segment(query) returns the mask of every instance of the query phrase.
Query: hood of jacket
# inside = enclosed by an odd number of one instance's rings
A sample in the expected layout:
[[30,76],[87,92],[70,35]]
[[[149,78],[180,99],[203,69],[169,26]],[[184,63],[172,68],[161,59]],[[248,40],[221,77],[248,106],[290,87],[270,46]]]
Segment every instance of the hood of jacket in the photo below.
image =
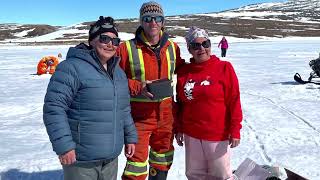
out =
[[[101,63],[97,54],[96,50],[91,47],[93,46],[89,46],[83,43],[80,43],[80,44],[74,47],[69,48],[66,58],[66,60],[70,59],[74,59],[74,58],[85,61],[92,65],[93,66],[99,71],[105,71]],[[116,56],[113,56],[112,59],[108,60],[107,62],[108,72],[110,69],[111,73],[112,71],[119,62],[120,60],[120,58]]]

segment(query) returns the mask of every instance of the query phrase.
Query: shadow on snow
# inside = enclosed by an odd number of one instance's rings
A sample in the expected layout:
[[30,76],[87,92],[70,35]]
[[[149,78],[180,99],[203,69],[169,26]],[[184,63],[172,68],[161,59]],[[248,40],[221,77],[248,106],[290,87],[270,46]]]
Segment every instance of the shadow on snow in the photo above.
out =
[[[285,82],[280,82],[271,83],[269,84],[274,84],[289,85],[301,85],[302,86],[307,84],[301,84],[294,81],[287,81]],[[306,86],[306,89],[320,89],[320,86],[318,85],[314,85],[316,86]]]
[[275,84],[288,85],[303,85],[301,84],[300,84],[295,81],[288,81],[284,82],[279,82],[269,83],[271,84]]

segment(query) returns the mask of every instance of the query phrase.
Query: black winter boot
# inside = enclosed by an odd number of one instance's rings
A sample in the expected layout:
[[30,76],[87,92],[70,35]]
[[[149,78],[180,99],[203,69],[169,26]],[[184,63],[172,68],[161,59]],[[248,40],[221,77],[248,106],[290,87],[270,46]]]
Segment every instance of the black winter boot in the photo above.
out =
[[164,171],[156,169],[152,167],[150,167],[149,171],[149,175],[148,180],[166,180],[167,178],[168,171]]

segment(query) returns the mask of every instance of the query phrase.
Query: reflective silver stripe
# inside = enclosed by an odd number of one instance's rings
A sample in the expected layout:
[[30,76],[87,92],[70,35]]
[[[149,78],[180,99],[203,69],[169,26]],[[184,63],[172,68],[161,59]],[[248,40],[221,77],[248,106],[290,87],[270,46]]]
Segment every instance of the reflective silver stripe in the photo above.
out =
[[[145,81],[145,69],[142,51],[141,52],[141,48],[137,48],[134,39],[133,39],[126,42],[127,46],[129,50],[128,43],[130,44],[129,56],[130,56],[130,65],[131,69],[133,76],[132,78],[135,79],[142,81]],[[167,61],[171,61],[169,62],[168,63],[168,74],[168,79],[172,79],[173,74],[175,70],[175,65],[176,57],[174,44],[171,40],[167,40],[169,41],[169,45],[167,49],[169,56],[169,58],[167,54]],[[136,102],[159,102],[165,99],[157,100],[151,100],[141,94],[130,98],[132,99],[129,100]]]
[[139,175],[144,174],[148,172],[147,165],[143,166],[137,166],[132,164],[128,164],[127,162],[125,169],[125,170],[127,173],[128,174],[132,174],[130,175],[134,174]]
[[149,99],[142,95],[142,97],[138,95],[138,96],[131,97],[130,101],[137,102],[160,102],[164,100],[170,99],[172,97],[168,97],[161,99],[157,99],[155,100]]
[[141,74],[142,76],[141,67],[140,60],[138,52],[138,49],[137,49],[133,39],[129,41],[131,47],[132,59],[135,76],[135,80],[136,79],[141,81]]
[[172,151],[172,153],[168,153],[168,155],[164,154],[158,154],[154,152],[150,152],[152,151],[150,149],[149,157],[149,161],[157,164],[171,164],[173,160],[173,155],[174,155]]
[[170,40],[169,39],[170,45],[168,47],[170,58],[170,65],[171,63],[170,70],[170,77],[167,78],[171,80],[175,70],[175,63],[176,59],[175,54],[175,50],[174,43]]

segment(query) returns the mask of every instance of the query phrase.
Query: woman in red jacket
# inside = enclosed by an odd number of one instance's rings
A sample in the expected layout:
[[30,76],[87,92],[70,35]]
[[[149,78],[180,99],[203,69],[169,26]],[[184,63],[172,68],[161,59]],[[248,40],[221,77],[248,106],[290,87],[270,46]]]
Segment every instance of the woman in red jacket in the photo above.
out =
[[205,30],[192,26],[186,36],[187,45],[189,51],[193,57],[190,60],[191,63],[184,66],[178,71],[177,92],[177,98],[179,102],[179,110],[177,123],[175,123],[176,131],[175,135],[177,142],[181,147],[185,141],[186,157],[186,175],[189,180],[214,179],[233,179],[230,164],[230,147],[233,148],[239,145],[240,141],[240,133],[242,117],[238,79],[230,62],[222,61],[211,53],[211,43]]

